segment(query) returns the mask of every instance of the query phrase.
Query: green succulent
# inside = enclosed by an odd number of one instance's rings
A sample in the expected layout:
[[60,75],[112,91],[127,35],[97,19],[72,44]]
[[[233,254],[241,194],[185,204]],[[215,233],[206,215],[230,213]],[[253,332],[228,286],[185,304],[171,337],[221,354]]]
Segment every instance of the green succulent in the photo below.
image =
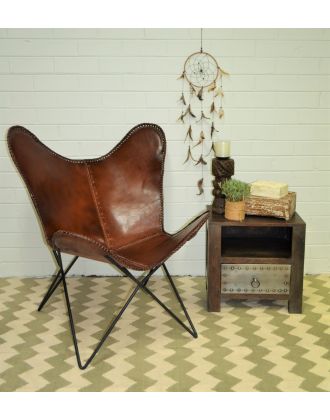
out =
[[250,185],[244,182],[234,179],[230,179],[225,181],[220,185],[221,187],[222,193],[225,195],[227,200],[233,202],[243,201],[245,198],[249,196],[250,192]]

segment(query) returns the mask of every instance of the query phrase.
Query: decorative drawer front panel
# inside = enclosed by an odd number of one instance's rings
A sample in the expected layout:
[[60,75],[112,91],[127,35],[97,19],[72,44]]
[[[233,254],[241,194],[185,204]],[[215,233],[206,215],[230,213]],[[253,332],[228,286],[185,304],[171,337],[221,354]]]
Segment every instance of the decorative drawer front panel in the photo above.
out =
[[226,294],[272,294],[289,295],[290,287],[290,283],[291,265],[277,264],[221,264],[221,293]]

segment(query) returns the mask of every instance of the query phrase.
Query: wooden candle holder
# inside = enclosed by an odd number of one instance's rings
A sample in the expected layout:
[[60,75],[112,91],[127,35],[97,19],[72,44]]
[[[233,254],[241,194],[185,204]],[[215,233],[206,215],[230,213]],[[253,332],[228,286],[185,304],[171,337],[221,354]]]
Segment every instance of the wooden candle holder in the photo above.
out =
[[225,208],[225,196],[222,194],[220,185],[219,184],[226,180],[231,178],[234,174],[234,160],[230,158],[220,158],[216,157],[212,159],[212,174],[215,178],[213,181],[213,189],[212,193],[214,197],[212,205],[212,212],[219,214],[224,214]]

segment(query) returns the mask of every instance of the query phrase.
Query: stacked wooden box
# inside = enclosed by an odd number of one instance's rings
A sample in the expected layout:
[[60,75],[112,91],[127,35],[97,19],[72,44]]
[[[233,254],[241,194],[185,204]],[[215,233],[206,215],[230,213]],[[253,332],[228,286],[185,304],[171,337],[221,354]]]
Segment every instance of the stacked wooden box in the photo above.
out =
[[257,181],[251,184],[251,195],[245,199],[245,211],[247,215],[270,216],[289,220],[295,212],[296,204],[296,192],[288,192],[288,188],[286,184],[263,181]]

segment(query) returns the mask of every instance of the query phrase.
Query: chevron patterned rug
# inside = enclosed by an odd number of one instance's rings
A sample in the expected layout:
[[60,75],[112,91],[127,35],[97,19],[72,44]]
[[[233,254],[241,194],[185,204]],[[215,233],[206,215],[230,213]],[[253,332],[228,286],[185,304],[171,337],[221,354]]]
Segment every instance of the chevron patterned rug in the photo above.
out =
[[[194,339],[186,332],[143,292],[139,292],[94,360],[91,366],[84,371],[79,370],[76,363],[62,289],[58,290],[40,313],[35,310],[49,284],[49,279],[17,278],[0,278],[0,391],[330,391],[330,347],[329,330],[330,320],[329,303],[330,275],[305,276],[304,291],[304,314],[288,314],[284,301],[229,301],[223,304],[221,313],[207,313],[206,308],[205,278],[180,277],[175,279],[184,301],[199,333],[198,339]],[[81,354],[83,361],[89,356],[116,309],[118,310],[132,288],[132,283],[123,278],[73,277],[68,279]],[[165,279],[156,276],[149,283],[151,289],[165,302],[178,311],[175,301]]]

